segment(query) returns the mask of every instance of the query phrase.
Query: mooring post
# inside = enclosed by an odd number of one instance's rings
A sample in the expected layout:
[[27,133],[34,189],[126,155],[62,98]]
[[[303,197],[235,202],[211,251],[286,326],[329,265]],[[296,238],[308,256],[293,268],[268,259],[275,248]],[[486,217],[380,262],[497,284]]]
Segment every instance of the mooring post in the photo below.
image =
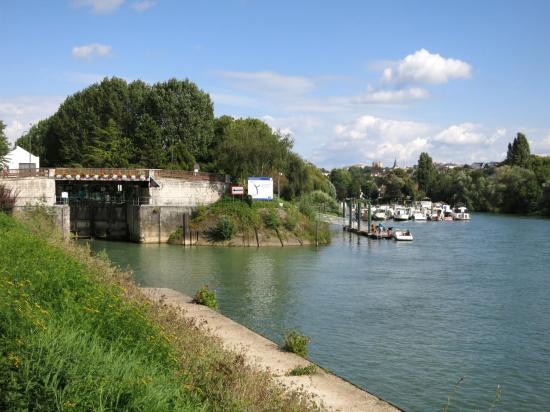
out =
[[362,219],[361,213],[361,209],[362,203],[360,199],[357,204],[357,228],[358,232],[360,231],[361,227],[361,217]]
[[189,247],[191,244],[191,235],[189,227],[189,215],[188,213],[184,213],[184,225],[183,229],[184,235],[184,246],[185,244],[185,239],[189,238]]
[[368,220],[367,218],[368,224],[368,228],[367,232],[369,232],[371,227],[371,206],[370,199],[367,204],[368,210]]
[[348,200],[349,204],[349,228],[351,231],[352,227],[352,200],[351,198]]

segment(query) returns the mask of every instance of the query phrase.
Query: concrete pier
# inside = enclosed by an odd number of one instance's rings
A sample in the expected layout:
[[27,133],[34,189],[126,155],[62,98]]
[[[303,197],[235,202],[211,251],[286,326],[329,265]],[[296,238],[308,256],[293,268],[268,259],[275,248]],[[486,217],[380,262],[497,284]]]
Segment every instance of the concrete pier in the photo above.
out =
[[283,386],[292,389],[300,389],[313,396],[316,402],[331,411],[392,412],[400,411],[399,408],[356,386],[335,375],[317,367],[314,375],[288,376],[289,372],[295,368],[313,365],[313,363],[292,353],[283,351],[273,342],[213,310],[201,305],[193,304],[190,297],[171,289],[161,288],[142,288],[143,293],[154,302],[160,302],[182,310],[182,316],[197,320],[197,324],[202,325],[213,335],[220,338],[225,348],[232,351],[243,352],[249,364],[270,371]]

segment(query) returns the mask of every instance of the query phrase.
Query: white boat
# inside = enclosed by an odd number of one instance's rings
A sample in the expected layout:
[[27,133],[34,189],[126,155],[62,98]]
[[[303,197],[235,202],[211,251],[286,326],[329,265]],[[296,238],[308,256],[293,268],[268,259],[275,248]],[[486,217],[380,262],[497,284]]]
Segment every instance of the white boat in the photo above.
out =
[[443,204],[442,206],[443,212],[443,221],[450,221],[454,220],[452,208],[448,205],[447,204]]
[[412,219],[416,221],[420,221],[428,219],[424,211],[420,210],[415,210],[412,214]]
[[396,221],[405,221],[410,219],[410,214],[408,210],[409,209],[400,208],[396,208],[394,213],[393,215],[393,219]]
[[458,206],[453,209],[453,219],[459,221],[465,221],[470,220],[470,214],[468,210],[465,206]]
[[377,209],[373,215],[373,219],[376,220],[385,221],[387,217],[385,211],[380,209]]
[[411,241],[413,240],[413,236],[409,229],[398,229],[394,231],[393,236],[395,240],[400,241]]

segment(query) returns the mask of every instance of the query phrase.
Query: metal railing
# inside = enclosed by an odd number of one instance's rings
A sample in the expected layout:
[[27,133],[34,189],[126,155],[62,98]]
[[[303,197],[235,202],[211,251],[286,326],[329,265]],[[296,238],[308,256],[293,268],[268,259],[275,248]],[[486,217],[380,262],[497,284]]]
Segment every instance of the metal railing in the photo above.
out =
[[0,170],[0,177],[5,178],[12,178],[33,177],[49,177],[49,168],[20,169],[6,169],[8,168]]
[[189,180],[202,181],[225,182],[225,175],[213,173],[200,172],[196,172],[180,170],[160,169],[154,170],[154,176],[160,178],[175,178]]
[[99,178],[120,178],[124,177],[129,178],[133,177],[139,179],[140,177],[149,178],[149,169],[114,168],[55,168],[55,177],[69,177],[74,178],[77,176],[81,178],[93,178],[97,176]]

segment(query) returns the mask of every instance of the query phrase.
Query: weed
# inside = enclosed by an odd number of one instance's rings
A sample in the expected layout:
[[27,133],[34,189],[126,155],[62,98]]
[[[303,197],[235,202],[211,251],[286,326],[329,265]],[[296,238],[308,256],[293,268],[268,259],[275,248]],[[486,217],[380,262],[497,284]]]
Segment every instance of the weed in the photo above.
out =
[[212,240],[217,241],[224,241],[231,240],[235,233],[235,225],[234,221],[230,218],[226,216],[221,216],[218,220],[216,226],[209,231],[209,236]]
[[302,357],[306,357],[308,350],[308,344],[310,340],[307,336],[303,335],[296,331],[293,330],[285,334],[284,338],[285,344],[283,348],[285,350],[296,354]]
[[316,373],[316,366],[312,364],[311,365],[305,366],[302,367],[298,366],[291,370],[288,374],[288,376],[297,376],[312,375]]
[[208,285],[205,285],[197,291],[194,297],[193,301],[194,303],[204,305],[212,309],[217,309],[218,305],[216,297],[216,291],[209,291]]

